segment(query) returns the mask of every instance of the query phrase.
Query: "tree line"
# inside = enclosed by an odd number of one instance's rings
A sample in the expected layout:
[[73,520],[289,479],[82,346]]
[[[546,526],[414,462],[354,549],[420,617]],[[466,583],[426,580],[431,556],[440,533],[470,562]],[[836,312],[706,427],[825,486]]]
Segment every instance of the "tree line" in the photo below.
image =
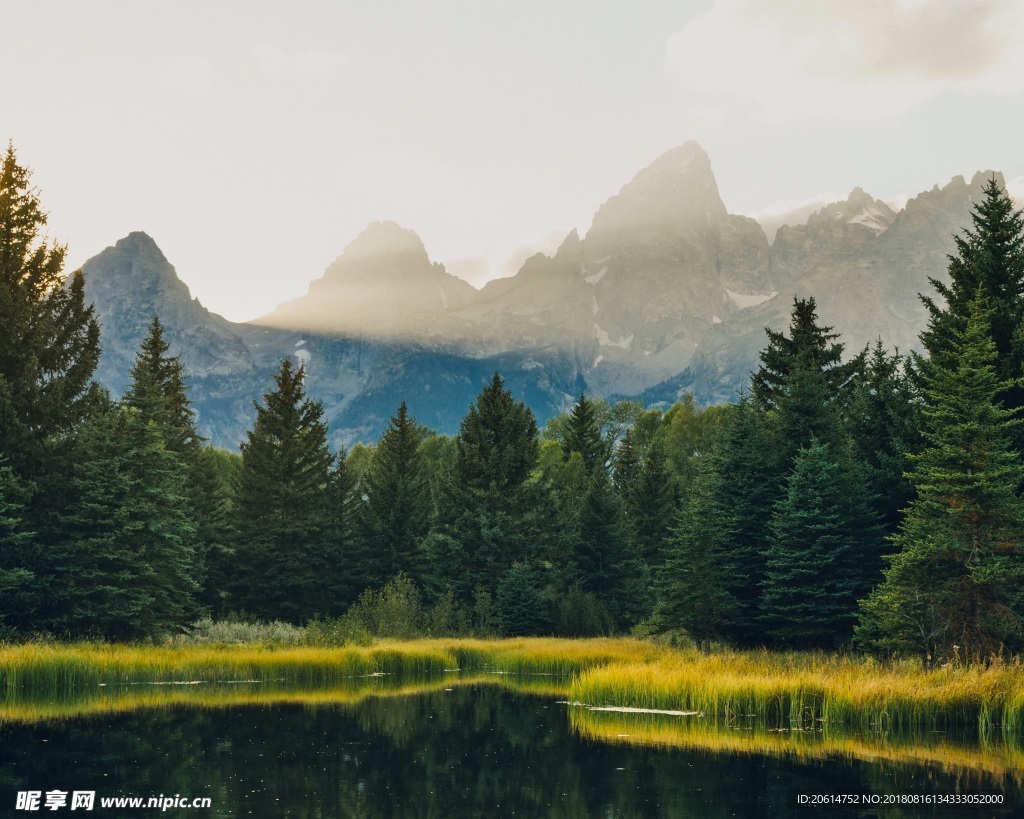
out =
[[572,409],[539,428],[531,410],[508,391],[497,372],[468,409],[455,436],[440,435],[419,424],[402,401],[377,443],[331,453],[323,407],[306,394],[304,368],[286,359],[260,402],[240,455],[206,446],[197,433],[182,364],[170,352],[157,317],[138,351],[127,393],[116,401],[93,381],[101,335],[79,273],[63,275],[64,247],[42,238],[46,219],[28,175],[9,147],[0,174],[0,624],[7,633],[142,640],[180,630],[203,614],[305,623],[363,608],[386,588],[417,596],[431,611],[431,634],[590,634],[676,632],[701,643],[832,649],[853,644],[882,653],[917,653],[931,660],[982,658],[1021,649],[1024,452],[1024,221],[994,179],[986,188],[950,260],[948,282],[934,281],[920,352],[904,357],[877,344],[849,357],[838,335],[818,321],[814,299],[795,298],[788,332],[770,331],[748,391],[733,404],[700,409],[688,395],[666,410],[579,396]]

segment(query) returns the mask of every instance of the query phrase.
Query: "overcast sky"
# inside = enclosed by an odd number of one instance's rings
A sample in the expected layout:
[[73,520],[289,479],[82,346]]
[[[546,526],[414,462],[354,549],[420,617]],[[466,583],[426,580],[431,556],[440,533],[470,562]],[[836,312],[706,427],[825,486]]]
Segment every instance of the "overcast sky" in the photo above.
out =
[[300,294],[369,222],[389,218],[419,233],[432,259],[468,275],[507,275],[518,251],[545,247],[575,227],[585,234],[596,208],[663,152],[692,138],[708,150],[723,199],[731,213],[766,213],[816,197],[843,197],[856,185],[883,199],[899,198],[986,168],[1003,171],[1015,191],[1024,187],[1024,3],[1016,0],[592,0],[300,2],[152,0],[0,0],[0,139],[12,140],[21,162],[32,167],[54,237],[66,242],[75,266],[135,229],[150,233],[203,304],[235,321],[253,318]]

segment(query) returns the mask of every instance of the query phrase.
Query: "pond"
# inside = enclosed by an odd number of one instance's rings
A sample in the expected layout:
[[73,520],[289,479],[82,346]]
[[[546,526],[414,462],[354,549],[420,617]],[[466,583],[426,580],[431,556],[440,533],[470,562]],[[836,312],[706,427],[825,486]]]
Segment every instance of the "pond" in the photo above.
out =
[[[75,792],[95,793],[92,816],[411,817],[652,817],[929,816],[1012,817],[1024,813],[1019,754],[997,750],[989,752],[971,739],[932,738],[916,745],[829,745],[824,737],[785,737],[782,732],[748,727],[718,728],[699,723],[699,716],[632,714],[587,711],[545,691],[541,683],[494,682],[484,679],[444,679],[412,686],[388,679],[365,681],[357,693],[269,691],[258,685],[226,686],[130,687],[48,706],[23,702],[7,708],[0,730],[0,816],[33,815],[17,809],[19,796],[39,791],[39,814],[86,815],[84,806],[71,810]],[[103,806],[101,800],[152,797],[167,810]],[[812,804],[822,796],[855,800],[852,806]],[[67,794],[54,811],[45,808],[48,791]],[[179,807],[208,798],[209,807]]]

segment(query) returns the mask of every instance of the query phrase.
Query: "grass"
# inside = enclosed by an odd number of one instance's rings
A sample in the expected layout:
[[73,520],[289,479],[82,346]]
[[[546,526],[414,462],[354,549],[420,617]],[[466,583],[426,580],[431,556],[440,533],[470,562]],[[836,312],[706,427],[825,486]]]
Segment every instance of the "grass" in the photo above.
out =
[[[0,646],[0,706],[44,708],[72,700],[109,701],[111,692],[96,696],[102,688],[147,683],[234,683],[253,680],[265,687],[258,696],[318,695],[316,689],[333,688],[336,696],[381,686],[361,683],[380,673],[390,674],[388,686],[453,679],[457,670],[463,679],[480,677],[589,705],[699,712],[717,728],[750,727],[753,719],[762,730],[821,730],[824,734],[899,735],[967,728],[985,742],[999,737],[1018,746],[1024,726],[1024,669],[1019,662],[926,671],[915,663],[881,664],[868,659],[824,654],[725,652],[705,655],[692,650],[672,649],[641,640],[524,638],[511,640],[441,639],[378,642],[370,646],[318,647],[283,644],[196,644],[180,646],[126,646],[99,644],[31,644]],[[173,693],[148,691],[143,698],[196,697],[183,686],[167,686]],[[241,686],[233,693],[209,694],[216,697],[241,696]],[[125,702],[143,692],[117,694]]]
[[675,718],[649,714],[629,714],[594,712],[578,706],[569,712],[573,729],[582,736],[602,742],[700,750],[714,753],[753,754],[788,757],[803,761],[822,760],[839,757],[876,763],[927,764],[961,775],[985,774],[998,778],[1010,776],[1020,783],[1024,774],[1024,753],[1019,742],[979,742],[939,733],[914,732],[904,735],[851,732],[822,729],[770,729],[761,724],[722,726],[700,717]]
[[601,639],[572,641],[548,639],[496,640],[427,639],[411,641],[384,640],[369,646],[321,647],[264,644],[246,645],[131,646],[100,644],[72,644],[38,643],[0,647],[0,694],[18,691],[57,692],[87,686],[150,682],[183,682],[286,681],[308,685],[332,684],[347,678],[376,673],[416,676],[441,673],[446,669],[507,672],[513,674],[547,674],[568,679],[569,675],[613,662],[641,662],[659,655],[660,651],[641,641]]
[[789,727],[840,726],[884,732],[943,730],[959,726],[974,726],[984,736],[996,731],[1017,737],[1024,725],[1024,667],[1018,664],[944,668],[927,672],[915,663],[883,665],[868,659],[821,654],[780,654],[765,652],[725,652],[709,655],[682,650],[648,663],[618,663],[590,669],[575,677],[569,692],[572,700],[589,704],[700,712],[715,723],[727,724],[753,716],[768,725]]

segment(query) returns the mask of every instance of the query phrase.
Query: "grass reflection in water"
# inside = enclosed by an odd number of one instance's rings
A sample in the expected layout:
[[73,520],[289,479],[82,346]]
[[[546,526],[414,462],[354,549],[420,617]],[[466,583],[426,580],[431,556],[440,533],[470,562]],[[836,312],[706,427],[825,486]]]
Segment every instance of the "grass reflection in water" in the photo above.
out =
[[951,770],[971,770],[1020,780],[1024,765],[1020,733],[1024,677],[1020,666],[924,671],[911,665],[885,668],[862,659],[831,656],[725,652],[710,656],[672,650],[641,641],[610,640],[428,640],[342,648],[246,646],[160,648],[156,647],[31,645],[0,647],[0,722],[27,723],[173,707],[207,709],[246,705],[356,705],[372,697],[407,697],[482,683],[591,705],[698,712],[704,716],[674,716],[593,711],[571,707],[571,726],[580,736],[600,741],[734,753],[763,754],[809,760],[833,758],[936,764]]

